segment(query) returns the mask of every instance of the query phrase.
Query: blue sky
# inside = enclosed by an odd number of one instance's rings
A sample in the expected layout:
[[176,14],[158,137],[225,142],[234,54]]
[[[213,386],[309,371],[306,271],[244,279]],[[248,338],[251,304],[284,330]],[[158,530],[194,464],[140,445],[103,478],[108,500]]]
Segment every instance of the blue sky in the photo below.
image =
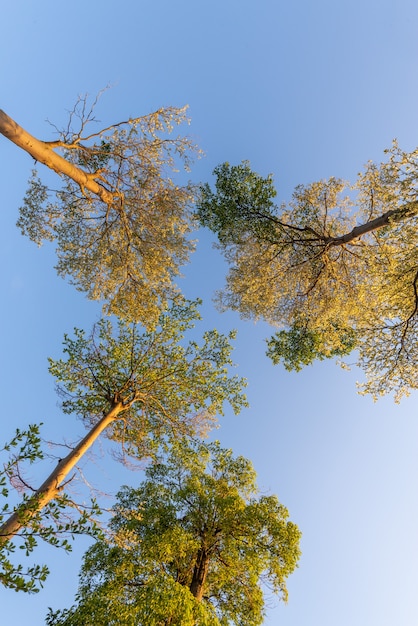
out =
[[[329,0],[282,2],[278,0],[224,0],[96,1],[17,0],[2,3],[1,108],[39,139],[52,139],[48,119],[61,126],[79,93],[95,94],[107,84],[114,86],[101,99],[98,115],[105,124],[150,112],[162,106],[189,104],[192,123],[187,131],[206,153],[190,173],[194,182],[210,180],[213,168],[220,162],[248,159],[257,172],[274,175],[279,201],[288,199],[294,186],[334,175],[352,180],[366,161],[383,159],[383,151],[396,136],[401,146],[411,150],[418,142],[418,5],[411,0]],[[389,397],[374,404],[370,398],[357,396],[355,383],[363,374],[355,369],[346,373],[331,363],[319,363],[295,375],[273,366],[264,355],[268,327],[242,321],[234,313],[219,314],[210,302],[214,291],[223,285],[225,269],[206,232],[199,234],[199,246],[181,284],[187,296],[204,298],[204,327],[238,328],[235,356],[239,374],[248,377],[250,408],[237,417],[226,414],[216,434],[222,444],[253,460],[262,490],[276,493],[303,532],[302,555],[298,571],[289,579],[289,604],[270,605],[265,623],[271,626],[371,626],[415,626],[418,622],[417,582],[418,544],[418,425],[416,392],[397,406]],[[0,274],[3,297],[1,311],[1,442],[27,423],[43,421],[45,438],[70,441],[83,433],[81,423],[60,413],[52,379],[47,372],[47,356],[59,357],[63,333],[76,326],[89,328],[99,315],[99,308],[55,275],[53,247],[37,248],[22,237],[14,225],[33,161],[0,136],[1,224]],[[47,607],[66,607],[73,601],[82,554],[89,541],[79,539],[70,555],[40,546],[35,557],[49,563],[52,576],[38,596],[23,596],[0,588],[0,623],[42,625]],[[129,475],[105,455],[105,446],[97,445],[94,456],[83,463],[83,472],[96,487],[116,490],[121,483],[140,481],[140,474]],[[48,473],[48,464],[33,469],[35,479]]]

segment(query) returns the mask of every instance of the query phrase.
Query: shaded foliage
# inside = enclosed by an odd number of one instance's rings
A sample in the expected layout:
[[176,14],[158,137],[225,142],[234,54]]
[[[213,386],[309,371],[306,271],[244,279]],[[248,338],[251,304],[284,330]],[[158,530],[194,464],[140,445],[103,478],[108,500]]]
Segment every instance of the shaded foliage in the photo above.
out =
[[327,342],[327,334],[318,330],[310,329],[299,323],[295,323],[291,329],[278,331],[267,341],[267,356],[276,364],[283,362],[284,367],[289,371],[300,371],[304,366],[312,364],[316,360],[323,360],[327,358],[342,357],[350,354],[355,347],[356,343],[354,330],[348,329],[338,329],[341,334],[338,343],[335,348]]

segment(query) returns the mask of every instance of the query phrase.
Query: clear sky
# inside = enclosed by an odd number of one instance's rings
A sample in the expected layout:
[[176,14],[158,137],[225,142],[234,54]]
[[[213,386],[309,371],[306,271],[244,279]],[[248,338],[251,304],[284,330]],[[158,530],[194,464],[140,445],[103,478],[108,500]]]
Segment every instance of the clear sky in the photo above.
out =
[[[52,129],[45,120],[65,126],[67,113],[81,92],[95,94],[107,84],[114,86],[103,96],[97,115],[106,123],[138,116],[167,105],[189,105],[192,123],[188,131],[206,153],[190,173],[194,182],[211,180],[211,172],[219,162],[249,160],[257,172],[274,175],[280,201],[288,199],[294,186],[332,176],[353,179],[366,160],[379,160],[395,136],[403,148],[412,149],[418,142],[418,4],[413,0],[257,0],[159,0],[75,0],[71,3],[54,0],[6,0],[1,4],[0,107],[39,139],[52,139]],[[267,326],[242,322],[235,314],[218,314],[210,302],[215,289],[222,287],[225,270],[206,233],[201,233],[199,247],[181,283],[187,296],[204,298],[204,327],[238,328],[235,357],[240,373],[248,378],[250,408],[237,417],[226,414],[217,433],[222,444],[253,460],[262,490],[277,494],[303,532],[302,555],[298,571],[289,579],[289,604],[270,603],[265,623],[271,626],[415,626],[418,622],[418,424],[416,392],[397,406],[389,397],[374,404],[370,398],[357,396],[355,382],[362,377],[361,371],[344,372],[331,362],[315,364],[299,374],[288,374],[264,357]],[[22,237],[14,225],[33,160],[0,136],[1,254],[1,442],[11,436],[15,428],[43,420],[46,439],[71,440],[84,433],[80,422],[60,413],[52,379],[47,372],[47,356],[60,356],[62,336],[76,326],[89,328],[99,315],[99,308],[55,275],[53,250],[49,245],[39,249]],[[42,626],[48,605],[55,609],[72,604],[82,555],[89,541],[78,540],[71,555],[40,546],[35,558],[47,561],[52,572],[43,591],[30,597],[0,588],[0,624]],[[116,490],[121,483],[139,481],[140,474],[127,474],[98,447],[95,457],[82,464],[87,478],[100,489]],[[34,469],[35,477],[48,474],[48,462]]]

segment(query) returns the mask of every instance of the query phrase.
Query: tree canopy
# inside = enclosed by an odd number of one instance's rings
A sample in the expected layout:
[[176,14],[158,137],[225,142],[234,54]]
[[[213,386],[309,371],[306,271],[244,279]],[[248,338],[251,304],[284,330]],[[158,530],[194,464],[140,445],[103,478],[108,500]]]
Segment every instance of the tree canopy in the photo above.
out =
[[59,131],[59,139],[52,141],[41,141],[33,137],[2,111],[0,111],[0,132],[39,161],[62,176],[62,184],[55,190],[49,189],[34,170],[17,223],[23,233],[39,245],[44,241],[55,241],[58,259],[57,270],[61,276],[68,276],[74,285],[93,299],[104,300],[106,311],[151,326],[157,323],[160,310],[177,292],[174,280],[193,249],[189,234],[194,225],[191,208],[194,198],[193,185],[176,182],[174,178],[179,168],[187,170],[197,149],[186,136],[170,136],[175,126],[187,121],[186,108],[163,108],[144,116],[117,123],[100,130],[91,127],[95,120],[94,110],[84,97],[79,99],[71,114],[67,128]]
[[297,369],[317,358],[340,357],[356,350],[359,365],[365,369],[367,380],[360,388],[376,397],[392,391],[397,399],[417,386],[418,331],[418,203],[416,199],[418,151],[404,152],[394,142],[385,163],[368,163],[354,184],[333,178],[297,187],[289,203],[277,204],[272,176],[263,177],[252,171],[248,162],[235,166],[224,163],[215,169],[216,182],[213,191],[209,184],[202,185],[197,214],[201,224],[211,229],[218,236],[218,244],[230,266],[225,289],[217,295],[220,307],[239,311],[244,318],[260,318],[281,329],[269,342],[268,353],[275,363],[282,360],[289,369]]
[[254,468],[246,458],[233,456],[231,450],[222,449],[218,443],[190,443],[184,439],[174,443],[169,454],[146,470],[147,477],[137,489],[124,487],[119,494],[112,521],[110,541],[99,541],[86,552],[81,572],[77,603],[69,609],[50,613],[47,620],[49,626],[113,625],[136,626],[217,626],[231,624],[242,626],[255,626],[262,623],[264,614],[263,581],[282,599],[287,599],[286,579],[295,569],[300,554],[299,547],[300,533],[296,525],[288,520],[288,512],[275,496],[260,495],[256,485]]
[[178,299],[169,310],[161,314],[157,329],[141,331],[139,325],[119,320],[115,329],[110,319],[99,320],[90,335],[76,328],[74,338],[65,336],[65,359],[50,360],[50,371],[57,378],[64,413],[77,414],[86,425],[87,434],[54,468],[38,490],[22,483],[27,495],[12,509],[4,509],[0,526],[0,549],[7,551],[12,547],[11,540],[20,532],[37,534],[41,519],[49,516],[56,503],[58,508],[70,504],[65,497],[69,473],[102,433],[118,444],[119,454],[122,460],[130,456],[139,459],[147,460],[156,454],[160,446],[179,437],[201,435],[211,428],[218,414],[223,414],[224,403],[229,403],[236,413],[247,403],[242,391],[245,381],[241,378],[230,374],[233,332],[228,337],[213,330],[205,332],[200,343],[193,339],[186,341],[185,336],[199,318],[197,303]]
[[165,438],[182,435],[194,435],[209,428],[218,414],[222,415],[224,403],[229,402],[237,414],[247,402],[241,390],[246,383],[241,377],[230,375],[233,331],[227,336],[215,330],[204,331],[200,344],[195,338],[185,339],[200,318],[198,310],[199,301],[186,301],[179,297],[160,317],[158,325],[154,330],[145,330],[140,326],[118,318],[115,327],[109,318],[102,319],[95,325],[91,334],[75,328],[74,339],[65,334],[64,347],[66,358],[57,360],[50,359],[50,371],[57,380],[64,413],[77,413],[88,428],[95,424],[115,405],[120,405],[121,411],[111,427],[106,430],[107,437],[122,444],[124,452],[137,458],[144,458],[153,453]]

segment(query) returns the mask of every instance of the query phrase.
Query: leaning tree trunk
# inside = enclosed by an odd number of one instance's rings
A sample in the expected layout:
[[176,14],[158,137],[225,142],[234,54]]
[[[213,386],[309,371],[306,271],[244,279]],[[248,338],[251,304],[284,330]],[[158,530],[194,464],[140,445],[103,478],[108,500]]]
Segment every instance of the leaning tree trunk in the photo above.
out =
[[[94,179],[99,177],[100,173],[88,173],[69,162],[52,149],[57,146],[57,144],[40,141],[31,135],[0,109],[0,133],[32,156],[37,161],[45,165],[60,175],[64,175],[70,178],[79,185],[82,192],[86,189],[96,195],[107,204],[110,205],[115,201],[115,195]],[[66,144],[58,144],[64,147]]]
[[118,416],[127,407],[121,402],[115,402],[107,414],[100,419],[91,429],[88,433],[79,443],[64,459],[60,460],[55,468],[44,482],[29,499],[18,508],[0,527],[0,546],[9,540],[23,527],[30,523],[30,520],[50,502],[58,496],[63,487],[63,482],[77,463],[93,444],[99,436]]

